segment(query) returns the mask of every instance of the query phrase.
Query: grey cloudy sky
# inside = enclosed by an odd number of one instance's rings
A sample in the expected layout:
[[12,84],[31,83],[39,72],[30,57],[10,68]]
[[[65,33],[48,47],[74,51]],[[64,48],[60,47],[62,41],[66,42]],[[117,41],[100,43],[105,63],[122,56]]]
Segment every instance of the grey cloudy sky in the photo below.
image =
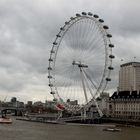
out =
[[113,36],[112,42],[115,44],[114,55],[115,53],[116,58],[114,62],[115,70],[112,75],[114,80],[112,82],[111,86],[113,88],[117,87],[118,81],[118,72],[119,66],[122,62],[119,60],[123,59],[123,62],[133,61],[136,56],[136,61],[140,61],[140,48],[139,44],[140,40],[140,20],[139,16],[140,10],[140,1],[138,0],[129,1],[127,0],[60,0],[0,0],[0,100],[4,100],[5,97],[10,98],[13,96],[17,96],[19,100],[25,100],[23,101],[32,100],[40,100],[51,99],[48,86],[47,72],[49,53],[53,41],[59,29],[69,17],[75,15],[75,13],[84,11],[89,12],[96,13],[105,20],[105,23],[110,26],[110,30]]

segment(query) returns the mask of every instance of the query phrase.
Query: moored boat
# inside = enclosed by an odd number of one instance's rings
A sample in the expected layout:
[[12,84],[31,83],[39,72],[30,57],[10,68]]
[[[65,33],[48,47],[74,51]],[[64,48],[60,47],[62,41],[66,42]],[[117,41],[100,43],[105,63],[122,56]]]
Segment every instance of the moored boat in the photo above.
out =
[[12,123],[12,119],[10,118],[0,118],[0,124],[11,124]]
[[122,130],[119,128],[107,128],[103,129],[103,131],[107,131],[116,132],[120,132]]

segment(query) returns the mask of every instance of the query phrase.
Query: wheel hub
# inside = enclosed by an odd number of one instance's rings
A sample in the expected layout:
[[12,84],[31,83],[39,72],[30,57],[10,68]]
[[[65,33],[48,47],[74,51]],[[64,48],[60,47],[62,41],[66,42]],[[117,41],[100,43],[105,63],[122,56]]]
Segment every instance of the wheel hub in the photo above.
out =
[[88,68],[88,65],[84,64],[83,64],[79,61],[75,62],[77,61],[73,61],[72,64],[73,65],[77,65],[80,69],[81,67],[84,68]]

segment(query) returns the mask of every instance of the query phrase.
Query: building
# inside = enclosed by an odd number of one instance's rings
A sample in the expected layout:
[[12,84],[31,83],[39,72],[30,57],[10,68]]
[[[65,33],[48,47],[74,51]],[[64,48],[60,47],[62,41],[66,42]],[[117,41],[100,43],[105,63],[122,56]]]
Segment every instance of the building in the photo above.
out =
[[74,100],[72,101],[69,99],[67,99],[67,103],[70,105],[78,105],[78,100]]
[[57,113],[58,109],[57,104],[59,104],[55,101],[51,100],[46,100],[45,103],[45,108],[46,108],[48,113]]
[[123,64],[120,66],[119,77],[119,86],[118,91],[114,92],[114,94],[110,97],[109,104],[109,113],[110,117],[112,117],[122,119],[140,119],[140,62],[131,62]]
[[24,102],[17,101],[16,106],[16,107],[20,108],[24,108]]
[[45,105],[46,108],[51,108],[52,109],[56,108],[56,102],[51,100],[46,100]]
[[103,93],[100,95],[101,96],[96,99],[96,100],[100,109],[105,116],[109,116],[109,110],[108,112],[109,108],[109,93]]
[[133,92],[127,91],[120,91],[122,92],[117,93],[119,92],[114,92],[114,93],[110,98],[110,102],[109,109],[110,117],[124,119],[140,119],[140,92],[136,91],[131,91]]
[[46,104],[40,101],[35,101],[37,102],[34,102],[33,106],[40,107],[44,107],[45,105]]
[[33,104],[33,102],[32,101],[28,101],[27,104],[27,106],[32,106]]
[[119,77],[119,89],[117,90],[122,91],[133,91],[137,90],[140,91],[140,62],[130,62],[128,63],[123,64],[120,66]]
[[18,100],[17,99],[16,97],[12,97],[11,100],[12,103],[14,103]]

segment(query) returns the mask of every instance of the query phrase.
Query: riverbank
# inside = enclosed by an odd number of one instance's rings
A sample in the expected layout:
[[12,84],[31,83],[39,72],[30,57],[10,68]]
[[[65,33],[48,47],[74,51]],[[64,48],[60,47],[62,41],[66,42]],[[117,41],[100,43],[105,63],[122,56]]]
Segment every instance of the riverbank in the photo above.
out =
[[117,124],[121,126],[139,126],[140,128],[140,120],[124,119],[114,118],[102,118],[101,121],[101,123],[113,123]]
[[67,123],[63,122],[58,121],[60,122],[53,120],[43,120],[39,119],[41,120],[31,119],[26,118],[22,117],[24,118],[16,118],[16,120],[24,121],[31,122],[37,122],[42,123],[55,124],[65,124]]
[[76,123],[68,123],[56,121],[48,121],[50,120],[46,121],[38,120],[33,120],[25,118],[16,118],[16,120],[30,122],[42,123],[51,124],[59,124],[63,125],[78,126],[87,126],[102,127],[136,127],[132,125],[121,124],[111,123],[94,124],[90,124]]
[[133,121],[134,122],[129,122],[112,119],[106,119],[103,121],[102,119],[101,123],[97,124],[93,124],[92,122],[92,124],[80,123],[75,123],[69,122],[71,123],[66,122],[68,123],[65,122],[53,120],[46,120],[40,119],[36,119],[32,118],[34,119],[23,117],[19,117],[15,119],[17,120],[31,122],[43,123],[50,124],[61,124],[65,125],[80,126],[93,126],[108,127],[131,127],[133,128],[137,126],[138,127],[140,127],[140,126],[139,122],[138,125],[135,120],[135,122]]

